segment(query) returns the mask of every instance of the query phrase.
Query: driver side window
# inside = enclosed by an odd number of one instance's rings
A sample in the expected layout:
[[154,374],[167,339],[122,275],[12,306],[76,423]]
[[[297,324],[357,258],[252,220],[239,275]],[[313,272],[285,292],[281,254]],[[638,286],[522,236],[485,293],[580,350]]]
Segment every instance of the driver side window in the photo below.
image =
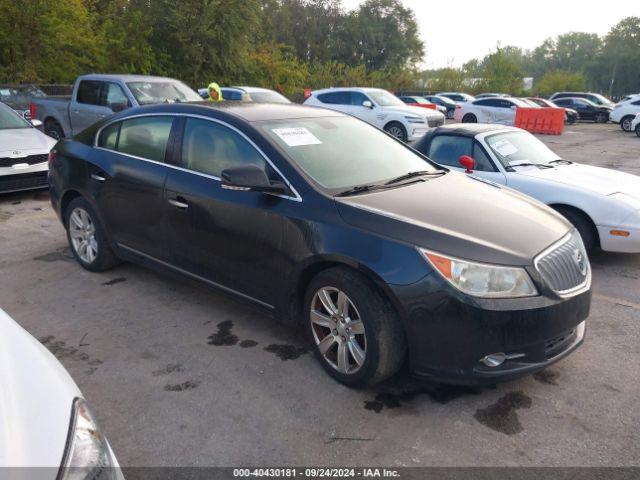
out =
[[260,153],[244,138],[236,132],[229,128],[214,122],[195,118],[187,118],[185,125],[182,143],[182,164],[184,168],[220,178],[222,171],[228,168],[245,165],[255,165],[265,170],[270,178],[275,174]]

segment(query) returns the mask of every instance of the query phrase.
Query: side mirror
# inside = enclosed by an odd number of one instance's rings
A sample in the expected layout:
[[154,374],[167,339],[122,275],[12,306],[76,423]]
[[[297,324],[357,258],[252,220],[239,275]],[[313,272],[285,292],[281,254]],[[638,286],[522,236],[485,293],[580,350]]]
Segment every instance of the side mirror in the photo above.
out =
[[371,101],[367,100],[365,100],[364,102],[363,100],[362,106],[366,107],[367,108],[373,109],[374,107]]
[[128,104],[123,102],[124,103],[115,103],[111,104],[111,110],[115,113],[122,111],[128,108]]
[[265,171],[261,168],[255,165],[244,165],[242,166],[234,167],[223,170],[221,174],[221,185],[223,189],[246,191],[255,191],[267,193],[286,193],[286,186],[281,182],[274,182],[270,181]]
[[459,158],[459,163],[464,167],[465,167],[467,175],[472,173],[474,168],[475,168],[475,161],[471,156],[463,155]]
[[31,119],[30,122],[33,126],[33,127],[38,128],[42,126],[43,125],[42,121],[41,121],[37,119]]

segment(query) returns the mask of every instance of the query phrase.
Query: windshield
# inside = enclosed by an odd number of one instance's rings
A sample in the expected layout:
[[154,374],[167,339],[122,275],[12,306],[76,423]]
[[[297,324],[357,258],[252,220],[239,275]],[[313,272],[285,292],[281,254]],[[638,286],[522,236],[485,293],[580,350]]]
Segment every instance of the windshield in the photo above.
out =
[[0,103],[0,130],[13,129],[27,128],[31,128],[33,126],[21,117],[15,111],[8,107]]
[[388,92],[384,90],[377,90],[366,90],[366,94],[370,96],[374,100],[376,104],[383,107],[392,106],[406,106],[400,99]]
[[522,101],[532,108],[541,108],[541,105],[534,101],[529,99],[523,98]]
[[432,101],[439,100],[443,103],[449,105],[455,105],[455,102],[449,98],[448,97],[436,96],[434,97],[427,97],[427,99]]
[[146,82],[132,82],[127,84],[137,101],[140,105],[164,103],[169,103],[195,101],[201,101],[202,99],[199,95],[183,83],[176,81],[148,81]]
[[380,184],[410,172],[438,170],[415,152],[369,124],[350,117],[325,117],[323,118],[304,118],[262,122],[262,127],[269,137],[286,152],[289,158],[319,185],[330,190],[348,188],[361,185]]
[[590,100],[594,103],[596,103],[600,105],[604,105],[608,106],[614,104],[610,100],[603,96],[599,94],[591,94],[591,96]]
[[292,102],[282,95],[274,91],[265,91],[263,92],[252,92],[249,94],[253,102],[262,103],[273,103],[288,104]]
[[520,164],[527,164],[544,165],[556,160],[560,160],[560,157],[552,151],[542,142],[528,132],[506,132],[492,135],[486,138],[485,141],[505,168],[518,166]]

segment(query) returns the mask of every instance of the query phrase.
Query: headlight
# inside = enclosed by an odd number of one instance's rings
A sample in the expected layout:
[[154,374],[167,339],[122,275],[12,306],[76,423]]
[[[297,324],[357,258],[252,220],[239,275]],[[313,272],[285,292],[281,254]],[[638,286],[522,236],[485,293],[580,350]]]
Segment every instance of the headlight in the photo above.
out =
[[622,192],[618,192],[610,195],[610,197],[614,198],[624,203],[637,210],[640,210],[640,199],[631,196]]
[[530,277],[523,268],[501,266],[477,263],[458,259],[431,252],[423,249],[418,250],[427,260],[448,282],[459,290],[471,296],[490,298],[511,298],[533,296],[538,294],[537,290]]
[[90,479],[103,480],[113,480],[121,478],[111,455],[106,439],[100,431],[98,426],[85,401],[81,398],[76,398],[73,407],[70,429],[62,465],[62,471],[58,478],[62,480]]
[[405,116],[404,118],[410,123],[425,123],[425,121],[423,118],[415,116]]

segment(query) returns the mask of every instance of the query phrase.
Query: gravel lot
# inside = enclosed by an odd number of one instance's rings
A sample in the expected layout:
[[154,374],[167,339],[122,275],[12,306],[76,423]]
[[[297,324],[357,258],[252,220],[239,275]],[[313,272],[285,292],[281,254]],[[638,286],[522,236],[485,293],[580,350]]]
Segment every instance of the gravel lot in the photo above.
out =
[[[572,355],[539,375],[481,390],[417,384],[406,375],[370,391],[351,391],[330,379],[308,351],[299,336],[252,307],[181,278],[161,275],[127,263],[101,275],[82,270],[70,256],[64,231],[50,207],[47,192],[0,195],[0,306],[50,349],[68,369],[91,404],[122,466],[179,466],[202,465],[239,466],[327,465],[448,466],[504,465],[509,466],[640,466],[640,389],[640,255],[597,254],[592,258],[594,298],[585,345]],[[640,174],[640,139],[614,125],[582,124],[570,127],[562,137],[540,137],[567,159]]]

